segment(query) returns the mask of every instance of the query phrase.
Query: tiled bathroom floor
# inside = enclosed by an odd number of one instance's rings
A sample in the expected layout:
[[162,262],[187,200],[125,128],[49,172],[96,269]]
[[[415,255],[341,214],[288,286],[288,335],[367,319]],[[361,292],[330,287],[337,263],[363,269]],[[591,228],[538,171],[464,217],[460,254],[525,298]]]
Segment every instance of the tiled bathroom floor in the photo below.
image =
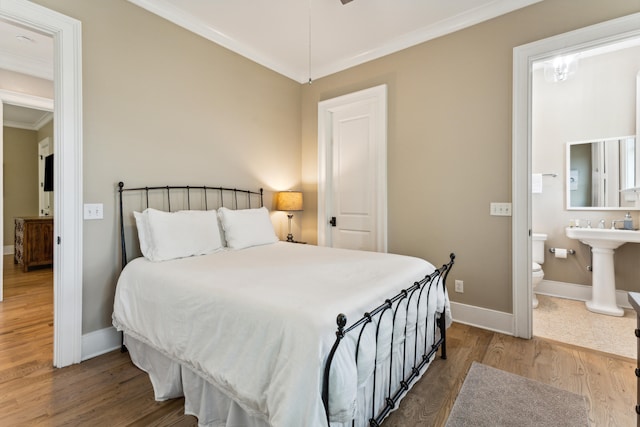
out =
[[637,340],[634,334],[637,320],[635,311],[631,309],[625,309],[625,315],[621,317],[602,315],[590,312],[586,308],[584,302],[542,295],[538,295],[539,305],[533,312],[533,335],[592,349],[636,359],[637,349]]

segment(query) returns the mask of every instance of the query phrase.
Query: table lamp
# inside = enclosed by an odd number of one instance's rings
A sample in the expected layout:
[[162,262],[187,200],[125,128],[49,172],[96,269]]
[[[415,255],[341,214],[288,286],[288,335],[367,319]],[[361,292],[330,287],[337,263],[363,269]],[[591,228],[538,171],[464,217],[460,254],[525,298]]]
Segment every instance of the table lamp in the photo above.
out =
[[301,192],[295,191],[286,191],[277,193],[276,198],[276,210],[287,211],[288,223],[288,229],[287,242],[294,242],[293,236],[291,230],[291,221],[293,217],[293,211],[303,211],[303,196]]

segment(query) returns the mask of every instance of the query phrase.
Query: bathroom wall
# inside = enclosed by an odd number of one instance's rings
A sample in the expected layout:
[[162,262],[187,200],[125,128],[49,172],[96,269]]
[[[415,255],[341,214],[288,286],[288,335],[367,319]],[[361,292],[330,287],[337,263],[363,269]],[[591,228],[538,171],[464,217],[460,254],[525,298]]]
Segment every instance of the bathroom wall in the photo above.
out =
[[[640,69],[640,46],[592,57],[580,57],[576,73],[567,80],[560,82],[545,82],[543,68],[535,70],[533,80],[533,120],[532,173],[556,173],[558,177],[543,176],[543,193],[532,195],[532,209],[533,231],[549,234],[546,247],[572,248],[576,250],[576,254],[565,259],[557,259],[547,251],[543,268],[546,280],[587,285],[591,285],[591,274],[586,267],[591,263],[589,247],[575,240],[567,238],[564,230],[572,219],[590,220],[596,226],[600,219],[606,219],[608,227],[612,219],[622,219],[626,212],[606,210],[567,210],[565,193],[566,143],[632,135],[636,133],[636,77]],[[626,244],[616,250],[615,264],[617,289],[640,292],[640,283],[637,279],[640,275],[640,244]],[[631,211],[636,228],[640,219],[639,211]]]

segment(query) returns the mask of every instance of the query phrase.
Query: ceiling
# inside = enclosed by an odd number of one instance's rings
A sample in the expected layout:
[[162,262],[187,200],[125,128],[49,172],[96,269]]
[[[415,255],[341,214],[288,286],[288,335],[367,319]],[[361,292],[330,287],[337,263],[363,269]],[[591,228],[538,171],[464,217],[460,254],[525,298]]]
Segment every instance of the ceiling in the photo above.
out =
[[[128,1],[292,79],[301,82],[319,78],[493,18],[540,1],[534,0],[354,0],[344,5],[338,0],[128,0]],[[50,37],[0,19],[0,68],[53,81],[53,41]],[[4,120],[16,127],[35,130],[50,119],[51,113],[5,104]]]
[[51,37],[39,33],[0,19],[0,69],[5,69],[37,77],[48,80],[53,80],[53,41]]
[[53,117],[53,113],[15,105],[5,104],[3,107],[3,125],[6,126],[37,131],[44,125],[48,123]]
[[542,0],[354,0],[344,5],[337,0],[127,0],[143,8],[296,81],[301,82],[319,78],[473,25]]
[[[535,3],[542,0],[355,0],[344,5],[338,0],[129,0],[130,2],[292,79],[301,82],[325,76]],[[0,19],[0,68],[53,81],[53,41],[51,37]],[[3,116],[5,124],[15,127],[36,130],[51,119],[51,113],[13,105],[5,104]]]
[[[53,80],[53,42],[52,38],[6,21],[0,20],[0,68],[49,80]],[[38,130],[52,119],[54,113],[5,103],[3,107],[3,125],[18,128],[32,130]]]

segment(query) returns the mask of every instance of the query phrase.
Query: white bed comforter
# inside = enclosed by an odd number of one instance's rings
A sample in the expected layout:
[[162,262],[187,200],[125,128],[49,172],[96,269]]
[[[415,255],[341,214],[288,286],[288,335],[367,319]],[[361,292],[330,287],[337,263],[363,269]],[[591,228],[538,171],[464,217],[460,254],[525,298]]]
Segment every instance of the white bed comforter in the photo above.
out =
[[[151,346],[172,359],[186,365],[224,392],[248,412],[274,426],[326,426],[326,417],[321,399],[322,373],[325,358],[335,338],[335,318],[338,313],[345,313],[351,322],[385,299],[435,271],[430,263],[414,257],[336,249],[280,242],[274,244],[238,250],[222,250],[213,254],[156,263],[140,258],[132,260],[123,271],[118,282],[114,304],[113,323],[116,328]],[[448,305],[448,301],[442,300],[440,310]]]

